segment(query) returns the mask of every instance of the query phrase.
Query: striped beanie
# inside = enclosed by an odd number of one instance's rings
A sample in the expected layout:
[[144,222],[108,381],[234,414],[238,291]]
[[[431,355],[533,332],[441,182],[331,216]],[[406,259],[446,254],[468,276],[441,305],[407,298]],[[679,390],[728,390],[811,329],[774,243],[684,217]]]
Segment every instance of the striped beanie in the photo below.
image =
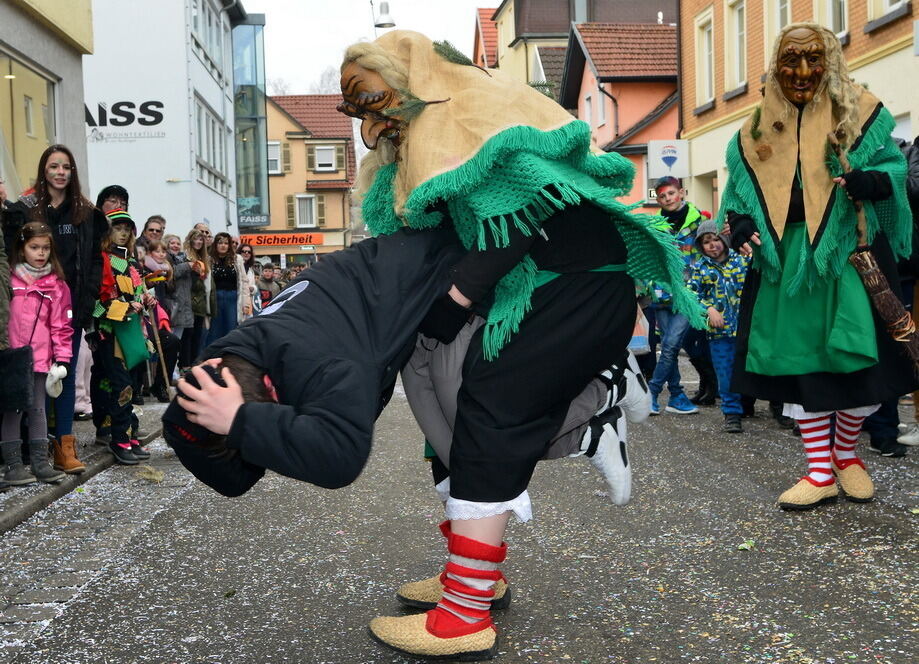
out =
[[132,232],[136,235],[137,228],[135,223],[128,213],[123,209],[113,209],[106,213],[106,216],[110,227],[119,224],[128,224],[131,226]]

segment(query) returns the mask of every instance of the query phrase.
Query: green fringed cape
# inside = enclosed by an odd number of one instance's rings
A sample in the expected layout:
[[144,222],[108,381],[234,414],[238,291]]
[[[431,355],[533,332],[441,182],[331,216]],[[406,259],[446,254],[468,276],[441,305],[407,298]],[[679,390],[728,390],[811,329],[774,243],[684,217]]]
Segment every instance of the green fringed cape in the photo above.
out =
[[[884,201],[862,203],[866,214],[868,242],[872,242],[878,231],[883,231],[895,254],[904,257],[910,254],[912,225],[905,189],[906,161],[891,137],[895,124],[890,112],[866,92],[862,92],[867,117],[860,136],[852,144],[848,156],[852,169],[877,170],[889,174],[894,194]],[[723,194],[718,219],[720,228],[728,211],[750,215],[755,222],[762,244],[755,252],[753,265],[772,283],[778,283],[783,275],[778,249],[785,219],[770,218],[764,187],[780,187],[771,194],[785,201],[785,213],[795,175],[794,166],[777,182],[759,182],[756,174],[758,154],[744,149],[744,132],[750,132],[751,124],[749,120],[727,145],[726,158],[729,177]],[[801,243],[801,254],[786,261],[786,268],[794,265],[795,273],[786,283],[789,296],[795,294],[802,285],[811,286],[818,279],[838,279],[857,245],[856,216],[854,206],[840,186],[827,187],[828,199],[823,202],[823,219],[808,219],[809,227],[817,221],[809,242]],[[812,177],[831,179],[843,174],[838,159],[824,145],[822,162],[818,165],[823,173],[811,171]],[[764,124],[763,138],[757,137],[747,144],[761,144],[768,140],[769,124]],[[826,131],[809,137],[811,141],[825,141]],[[805,131],[802,126],[801,153],[804,154]],[[792,126],[786,131],[790,136],[794,130]],[[792,160],[795,153],[792,145]]]
[[[513,126],[494,135],[470,158],[456,168],[431,177],[410,191],[405,201],[403,218],[397,217],[394,187],[398,164],[382,166],[363,201],[363,218],[372,234],[390,234],[405,224],[418,229],[437,227],[442,221],[441,212],[431,211],[435,203],[445,201],[460,239],[466,249],[507,246],[511,226],[528,236],[541,231],[541,223],[561,209],[587,201],[607,211],[629,249],[627,271],[632,278],[660,282],[673,294],[673,308],[689,317],[694,327],[704,327],[704,314],[694,294],[683,283],[683,259],[660,218],[631,213],[634,208],[615,199],[630,190],[635,171],[629,161],[616,153],[594,155],[590,151],[590,128],[585,122],[573,121],[551,131],[541,131],[530,126]],[[537,267],[529,255],[496,284],[494,304],[490,310],[484,332],[484,357],[492,360],[517,330],[530,307]]]

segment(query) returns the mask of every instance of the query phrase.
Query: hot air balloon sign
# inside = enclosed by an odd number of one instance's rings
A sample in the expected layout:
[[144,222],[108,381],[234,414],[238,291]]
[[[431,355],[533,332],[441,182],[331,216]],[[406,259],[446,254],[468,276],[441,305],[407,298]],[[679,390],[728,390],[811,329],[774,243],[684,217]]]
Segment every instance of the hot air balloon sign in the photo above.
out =
[[688,149],[688,140],[650,140],[648,144],[648,156],[649,178],[656,179],[667,176],[673,176],[679,178],[685,178],[689,176]]

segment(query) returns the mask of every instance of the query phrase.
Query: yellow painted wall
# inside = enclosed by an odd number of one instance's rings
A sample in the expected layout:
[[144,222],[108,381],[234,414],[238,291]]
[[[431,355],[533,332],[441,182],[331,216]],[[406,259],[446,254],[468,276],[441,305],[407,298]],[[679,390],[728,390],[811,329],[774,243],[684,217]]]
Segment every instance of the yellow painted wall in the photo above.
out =
[[[340,171],[316,173],[307,169],[307,145],[335,145],[343,142],[337,141],[288,136],[288,133],[299,133],[303,130],[273,103],[269,102],[267,106],[267,141],[281,143],[282,163],[285,143],[290,151],[290,170],[281,175],[269,175],[269,195],[272,214],[270,226],[263,230],[282,232],[301,231],[305,230],[288,228],[287,202],[288,196],[307,193],[324,197],[325,221],[324,226],[308,230],[323,233],[324,244],[316,246],[316,253],[326,253],[340,249],[349,243],[350,233],[342,229],[350,229],[350,212],[346,194],[339,190],[310,190],[307,186],[307,181],[345,179],[344,165]],[[282,252],[289,255],[308,254],[313,251],[302,251],[297,247],[284,247]],[[256,250],[257,255],[279,253],[279,247],[266,250]]]
[[[18,177],[20,190],[24,190],[33,185],[39,159],[42,153],[54,140],[54,126],[48,127],[45,120],[53,115],[53,101],[50,97],[48,81],[20,63],[0,54],[0,74],[14,78],[0,78],[0,128],[9,143],[5,146],[10,152]],[[31,98],[32,105],[31,120],[31,134],[27,130],[25,97]],[[9,192],[16,195],[21,192]]]
[[20,7],[34,16],[43,24],[83,54],[89,54],[93,53],[92,0],[14,0]]

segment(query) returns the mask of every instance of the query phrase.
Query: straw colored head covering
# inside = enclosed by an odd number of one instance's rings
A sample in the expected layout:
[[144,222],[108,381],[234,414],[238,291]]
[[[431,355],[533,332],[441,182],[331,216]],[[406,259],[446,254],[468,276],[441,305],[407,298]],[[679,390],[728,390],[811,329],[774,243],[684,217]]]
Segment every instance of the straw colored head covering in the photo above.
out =
[[[399,94],[429,102],[420,113],[409,118],[402,134],[395,162],[381,166],[363,199],[363,217],[372,233],[391,232],[404,224],[417,228],[435,227],[442,221],[444,204],[463,245],[482,249],[507,246],[511,227],[528,236],[541,231],[542,222],[566,207],[588,202],[607,211],[629,248],[628,271],[634,278],[659,281],[674,293],[674,306],[701,325],[701,310],[693,295],[683,286],[683,263],[669,233],[657,225],[660,219],[631,213],[631,208],[615,199],[631,190],[635,170],[629,161],[617,153],[592,153],[590,126],[577,120],[547,96],[502,72],[449,61],[428,38],[415,32],[393,31],[374,42],[408,87]],[[485,357],[493,357],[517,329],[529,306],[537,269],[529,255],[498,283],[484,334]]]

